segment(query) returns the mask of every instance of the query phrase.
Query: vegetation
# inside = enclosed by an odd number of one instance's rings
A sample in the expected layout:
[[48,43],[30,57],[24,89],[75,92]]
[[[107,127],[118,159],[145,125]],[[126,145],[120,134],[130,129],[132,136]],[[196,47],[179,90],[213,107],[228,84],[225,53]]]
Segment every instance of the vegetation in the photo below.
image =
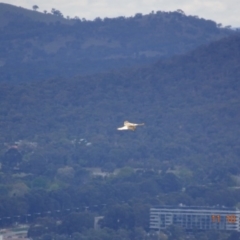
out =
[[[215,205],[237,207],[240,203],[239,176],[239,143],[240,38],[238,34],[233,35],[230,30],[216,28],[213,22],[186,16],[178,11],[173,13],[157,13],[144,16],[137,14],[132,18],[123,18],[76,22],[70,25],[35,22],[21,16],[18,24],[30,24],[28,32],[17,26],[17,22],[8,23],[4,36],[0,33],[1,49],[10,62],[1,68],[3,79],[7,80],[0,83],[0,163],[0,226],[7,226],[17,222],[27,222],[31,225],[27,235],[34,239],[69,239],[70,234],[72,239],[142,239],[146,240],[163,239],[239,239],[238,233],[196,232],[189,235],[176,225],[159,234],[149,231],[149,208],[153,205],[176,204],[211,206]],[[153,64],[125,69],[112,70],[106,73],[97,73],[87,76],[73,77],[62,65],[61,58],[71,47],[61,50],[62,54],[47,54],[40,49],[36,55],[43,57],[30,60],[24,68],[21,64],[24,48],[13,48],[13,38],[17,46],[24,46],[29,39],[36,39],[34,46],[43,46],[48,43],[48,38],[55,39],[57,29],[64,36],[74,36],[72,31],[79,28],[82,32],[74,31],[79,41],[95,44],[90,38],[111,37],[114,44],[112,51],[104,42],[106,48],[89,46],[81,49],[90,58],[84,60],[86,64],[97,59],[107,67],[112,67],[105,62],[109,54],[117,54],[121,52],[130,58],[118,60],[121,66],[125,66],[132,59],[133,64],[138,63],[138,57],[134,58],[132,54],[144,49],[148,52],[151,46],[160,52],[162,38],[153,33],[150,26],[158,26],[163,19],[170,23],[172,18],[172,35],[176,34],[176,22],[183,24],[178,40],[186,45],[175,45],[175,50]],[[121,132],[116,130],[126,120],[137,122],[145,122],[145,126],[133,132]],[[186,40],[192,33],[184,34],[190,24],[189,17],[192,24],[198,24],[198,40],[203,33],[205,40],[198,42],[193,39],[192,45]],[[178,53],[182,53],[201,44],[226,35],[230,36],[198,48],[185,54],[169,57]],[[12,74],[12,80],[18,75],[20,70],[23,74],[14,83],[3,74]],[[68,59],[74,74],[78,73],[75,60]],[[116,39],[125,46],[126,52],[121,48],[116,50],[114,46]],[[42,79],[55,75],[54,78],[37,81],[39,70],[43,71]],[[100,217],[97,231],[93,230],[95,217]],[[80,56],[76,41],[74,57]],[[49,36],[39,33],[45,33],[47,28]],[[47,64],[52,72],[48,74]],[[150,57],[141,62],[149,62]],[[54,70],[56,66],[60,67],[59,71]],[[206,25],[210,27],[209,31],[205,29]],[[30,45],[25,49],[34,49]],[[25,74],[25,70],[33,72]]]
[[145,15],[139,13],[132,17],[105,18],[103,19],[97,18],[93,21],[87,21],[79,18],[69,19],[65,19],[60,11],[54,8],[47,14],[15,7],[2,3],[0,6],[0,20],[3,24],[0,28],[0,81],[15,82],[29,81],[46,79],[58,76],[61,77],[72,77],[76,75],[89,74],[107,71],[110,69],[116,69],[151,63],[159,59],[168,58],[176,54],[182,54],[199,46],[221,38],[233,34],[233,30],[225,28],[220,28],[218,24],[210,20],[201,19],[195,16],[186,16],[182,11],[168,12],[158,12]]

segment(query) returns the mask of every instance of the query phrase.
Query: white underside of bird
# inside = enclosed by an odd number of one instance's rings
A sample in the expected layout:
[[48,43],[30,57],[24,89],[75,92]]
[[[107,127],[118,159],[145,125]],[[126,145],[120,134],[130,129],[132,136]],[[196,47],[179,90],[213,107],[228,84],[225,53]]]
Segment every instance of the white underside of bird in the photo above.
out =
[[127,121],[126,122],[125,120],[124,125],[125,126],[117,128],[117,130],[130,130],[134,131],[135,130],[137,126],[142,126],[145,124],[143,123],[139,124],[133,123],[131,123]]

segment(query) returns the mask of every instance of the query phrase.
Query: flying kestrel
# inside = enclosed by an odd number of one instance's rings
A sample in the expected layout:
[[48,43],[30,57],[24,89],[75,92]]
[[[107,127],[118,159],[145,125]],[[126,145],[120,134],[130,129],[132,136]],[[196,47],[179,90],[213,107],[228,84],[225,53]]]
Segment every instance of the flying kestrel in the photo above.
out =
[[139,124],[133,123],[131,123],[127,121],[125,121],[124,124],[124,126],[116,129],[119,130],[130,130],[134,131],[135,130],[137,126],[142,126],[145,124],[143,123]]

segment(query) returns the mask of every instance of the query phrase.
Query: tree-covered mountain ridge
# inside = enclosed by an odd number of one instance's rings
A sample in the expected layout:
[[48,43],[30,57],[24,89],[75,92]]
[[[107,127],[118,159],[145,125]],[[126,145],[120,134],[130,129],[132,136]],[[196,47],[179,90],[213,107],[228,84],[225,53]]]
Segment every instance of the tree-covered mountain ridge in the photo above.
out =
[[168,58],[176,54],[180,54],[185,53],[201,45],[230,35],[234,33],[232,29],[225,28],[211,20],[206,20],[197,16],[186,16],[182,11],[168,12],[158,11],[145,15],[138,13],[132,17],[102,18],[97,18],[93,21],[89,21],[77,18],[71,19],[66,19],[60,14],[41,13],[36,11],[32,11],[6,4],[0,3],[0,10],[1,15],[0,42],[0,81],[12,81],[17,82],[26,81],[41,80],[56,76],[64,77],[108,71],[110,69],[117,69],[120,67],[126,67],[151,63],[161,58]]
[[[180,203],[190,206],[217,206],[239,207],[240,202],[239,179],[239,118],[240,36],[236,35],[208,44],[188,53],[147,66],[132,68],[87,76],[63,78],[56,77],[48,80],[18,84],[0,83],[0,127],[1,131],[0,208],[1,227],[28,221],[31,225],[27,235],[34,239],[69,239],[70,234],[73,239],[156,239],[157,235],[153,235],[149,230],[149,207],[159,205],[176,205]],[[237,232],[206,231],[193,233],[190,239],[235,239],[239,237]],[[135,122],[145,122],[145,126],[140,127],[135,131],[117,131],[117,127],[122,126],[124,120]],[[161,236],[169,240],[174,232],[181,238],[189,238],[183,230],[174,227],[163,232]],[[108,172],[105,176],[93,176],[88,172],[96,166]],[[104,216],[99,230],[93,230],[93,220],[94,216]]]
[[[230,174],[238,174],[240,169],[238,162],[240,152],[239,145],[239,118],[240,36],[232,36],[173,59],[159,62],[154,65],[143,68],[137,68],[127,71],[118,71],[84,77],[78,77],[71,79],[56,78],[46,81],[16,86],[1,83],[1,143],[8,143],[22,139],[38,143],[41,147],[40,153],[52,159],[58,158],[60,162],[76,161],[82,166],[119,167],[127,165],[138,167],[151,167],[155,166],[160,168],[166,164],[170,166],[184,166],[191,169],[201,181],[213,181],[219,178],[223,179]],[[124,120],[139,122],[145,122],[145,126],[134,132],[119,132],[115,129],[123,124]],[[81,139],[87,139],[91,146],[74,144]]]

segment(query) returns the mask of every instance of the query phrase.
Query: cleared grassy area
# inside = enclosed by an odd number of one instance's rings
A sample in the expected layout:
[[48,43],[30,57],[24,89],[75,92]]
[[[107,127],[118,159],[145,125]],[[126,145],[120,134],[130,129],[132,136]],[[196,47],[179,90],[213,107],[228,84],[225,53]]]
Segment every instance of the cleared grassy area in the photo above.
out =
[[72,20],[69,20],[55,15],[48,13],[43,13],[36,11],[30,10],[12,5],[3,3],[0,3],[0,28],[5,26],[10,22],[8,21],[12,21],[12,17],[15,16],[13,17],[21,16],[21,15],[31,19],[31,20],[43,22],[48,23],[55,22],[59,22],[67,24],[72,24],[76,21]]

